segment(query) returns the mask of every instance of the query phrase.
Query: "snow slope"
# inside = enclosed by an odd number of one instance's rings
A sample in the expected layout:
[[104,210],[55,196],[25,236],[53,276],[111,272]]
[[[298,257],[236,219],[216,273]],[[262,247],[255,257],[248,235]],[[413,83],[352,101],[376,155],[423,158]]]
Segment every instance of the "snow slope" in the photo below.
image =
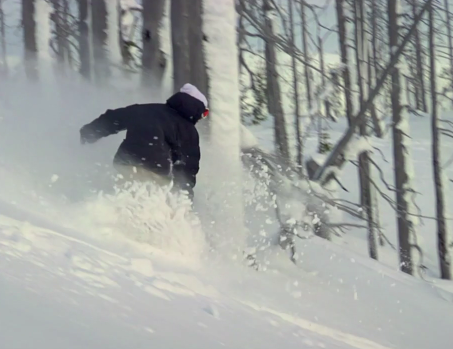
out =
[[[336,244],[315,238],[298,242],[299,266],[294,266],[279,248],[270,247],[259,252],[258,259],[264,269],[256,271],[211,250],[205,235],[211,234],[203,217],[189,212],[183,200],[137,188],[132,192],[111,190],[114,183],[110,162],[122,135],[115,136],[88,147],[80,146],[77,130],[105,110],[146,99],[139,95],[125,93],[116,87],[99,91],[77,83],[59,81],[45,89],[23,85],[19,81],[8,83],[0,102],[0,348],[17,349],[82,348],[86,349],[115,348],[296,348],[423,349],[452,347],[453,291],[451,283],[419,280],[397,272],[396,259],[377,262],[367,258],[363,231],[353,231]],[[418,186],[429,197],[429,185],[426,124],[417,125],[413,120],[413,155],[427,171],[417,174]],[[224,159],[220,158],[206,165],[196,189],[196,208],[206,210],[213,218],[220,207],[209,205],[209,167]],[[275,222],[260,219],[254,222],[270,240],[275,233]],[[349,166],[344,182],[351,189],[350,198],[356,200],[354,187],[357,183],[355,169]],[[393,212],[382,210],[390,240],[394,239]],[[388,155],[389,140],[382,140],[383,152]],[[387,246],[380,255],[394,256],[394,252]],[[429,198],[424,203],[426,210],[433,202]],[[433,249],[428,254],[435,262]],[[385,167],[386,174],[390,174],[391,168]],[[433,237],[427,227],[427,237]]]
[[[259,253],[259,261],[264,269],[258,272],[210,251],[204,240],[206,230],[197,217],[190,214],[179,200],[166,201],[163,194],[136,191],[135,200],[129,192],[110,192],[89,194],[90,188],[103,183],[100,175],[90,171],[89,161],[81,156],[89,151],[77,145],[77,139],[66,138],[64,122],[53,127],[63,135],[52,139],[59,147],[49,149],[46,139],[39,138],[44,130],[51,130],[54,115],[47,104],[47,113],[41,113],[40,123],[29,125],[9,112],[3,114],[1,157],[4,163],[0,170],[0,329],[0,348],[16,349],[83,348],[87,349],[145,347],[174,348],[336,348],[405,348],[410,349],[449,348],[451,343],[453,289],[450,283],[421,281],[398,272],[395,265],[390,267],[357,254],[348,236],[343,240],[346,246],[339,246],[316,238],[298,242],[299,267],[292,265],[283,251],[271,247]],[[116,143],[107,141],[90,150],[101,160],[114,149]],[[76,168],[83,170],[90,183],[78,181]],[[269,237],[274,233],[274,225],[262,222]],[[364,245],[358,231],[353,236]],[[200,182],[201,187],[210,187],[208,182]],[[172,215],[173,208],[179,208],[178,215]],[[78,195],[68,196],[76,188]],[[36,169],[29,173],[20,169]],[[198,200],[205,200],[200,193]]]
[[[431,146],[431,120],[429,114],[410,114],[411,157],[413,164],[413,183],[416,193],[414,200],[423,215],[416,228],[418,243],[423,250],[423,265],[427,268],[425,278],[430,279],[439,277],[435,215],[434,183],[432,177]],[[381,139],[374,137],[370,138],[367,147],[371,147],[373,159],[379,166],[381,172],[375,174],[375,181],[379,186],[380,191],[391,200],[395,199],[392,187],[394,182],[392,138],[390,131]],[[338,194],[341,199],[356,203],[360,203],[358,171],[356,166],[351,163],[347,163],[339,176],[341,182],[347,192],[338,187]],[[386,238],[395,248],[398,244],[395,213],[393,209],[385,198],[378,194],[380,223]],[[367,234],[365,229],[352,228],[348,230],[342,238],[334,239],[335,243],[364,256],[368,255]],[[273,133],[270,125],[273,120],[267,120],[264,124],[252,127],[252,131],[256,136],[261,146],[268,151],[273,151]],[[441,143],[442,162],[444,166],[445,176],[449,179],[453,179],[453,166],[451,166],[453,138],[443,136]],[[307,132],[305,124],[303,128],[308,134],[305,145],[305,153],[306,159],[313,155],[315,159],[325,160],[323,155],[317,154],[318,135],[315,127]],[[383,247],[379,246],[378,255],[380,262],[393,268],[398,268],[399,261],[397,252],[391,245],[387,244]],[[346,121],[341,119],[336,123],[329,122],[328,131],[333,144],[342,136],[347,127]],[[363,223],[345,214],[340,213],[335,221],[361,224]],[[444,112],[440,114],[443,120],[451,121],[453,116],[451,112]],[[447,207],[453,207],[453,196],[446,196]],[[290,127],[289,138],[292,143],[294,139],[294,131]],[[388,130],[391,121],[387,118],[383,121]],[[448,213],[450,220],[452,215]]]
[[76,237],[2,216],[0,222],[0,302],[1,348],[122,348],[150,346],[166,348],[273,348],[283,345],[288,348],[416,348],[449,347],[452,339],[449,330],[452,325],[452,294],[362,258],[320,241],[311,241],[304,249],[303,267],[297,270],[282,258],[274,257],[267,272],[258,272],[238,266],[217,264],[214,259],[198,268],[187,268],[183,260],[173,263],[153,256],[142,247],[130,248],[128,253],[118,248],[103,249],[102,242],[87,244],[82,233]]

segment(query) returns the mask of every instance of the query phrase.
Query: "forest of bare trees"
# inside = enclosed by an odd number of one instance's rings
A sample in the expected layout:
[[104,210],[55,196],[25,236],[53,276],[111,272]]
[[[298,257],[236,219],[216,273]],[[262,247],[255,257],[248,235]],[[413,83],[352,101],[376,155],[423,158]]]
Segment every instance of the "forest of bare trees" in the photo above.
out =
[[[442,119],[442,112],[453,107],[453,42],[451,5],[449,1],[415,0],[230,0],[236,10],[242,121],[244,125],[258,125],[271,120],[276,157],[267,157],[269,164],[276,161],[291,169],[291,181],[305,180],[321,189],[314,195],[325,205],[339,208],[359,221],[355,226],[367,235],[369,257],[378,260],[380,249],[391,244],[381,223],[383,219],[396,221],[398,243],[392,246],[398,252],[401,271],[414,275],[423,275],[425,250],[418,242],[418,220],[433,220],[437,229],[429,234],[436,235],[440,275],[444,279],[451,279],[451,254],[452,242],[449,236],[448,183],[440,151],[443,137],[453,137],[453,120]],[[108,86],[115,70],[128,77],[138,77],[142,89],[162,87],[165,71],[171,67],[174,91],[187,81],[197,85],[203,93],[210,94],[209,69],[206,59],[206,46],[211,40],[204,27],[204,0],[144,0],[131,6],[132,1],[116,1],[118,27],[113,31],[108,29],[108,0],[0,0],[0,79],[7,79],[14,74],[9,61],[9,42],[20,42],[23,49],[22,69],[30,81],[39,81],[36,8],[38,2],[47,2],[52,9],[49,20],[51,24],[49,48],[58,70],[78,72],[83,79],[100,86]],[[433,191],[435,196],[435,215],[431,217],[420,210],[417,204],[419,197],[413,181],[417,171],[411,157],[410,119],[417,116],[431,118]],[[351,153],[359,139],[387,138],[393,149],[393,178],[385,175],[379,165],[380,150],[374,147],[359,147]],[[347,165],[356,167],[359,194],[355,202],[347,202],[330,193],[331,184],[338,183],[340,191],[354,188],[342,188],[341,170]],[[341,235],[348,224],[335,224],[323,219],[313,227],[315,234],[329,239],[331,234]],[[121,62],[112,62],[109,53],[108,34],[117,31]],[[329,124],[346,121],[343,135],[335,142],[330,138]],[[307,135],[316,134],[318,158],[306,152]],[[393,208],[394,217],[379,217],[379,201]],[[282,234],[288,237],[295,228],[282,222]],[[5,11],[13,3],[20,7],[21,12]],[[165,50],[164,40],[171,40],[172,54]],[[257,149],[244,149],[245,154],[256,156]],[[328,21],[321,20],[328,10],[331,16]],[[389,196],[382,188],[394,193]],[[166,17],[170,24],[164,28]],[[171,33],[164,37],[164,29]]]

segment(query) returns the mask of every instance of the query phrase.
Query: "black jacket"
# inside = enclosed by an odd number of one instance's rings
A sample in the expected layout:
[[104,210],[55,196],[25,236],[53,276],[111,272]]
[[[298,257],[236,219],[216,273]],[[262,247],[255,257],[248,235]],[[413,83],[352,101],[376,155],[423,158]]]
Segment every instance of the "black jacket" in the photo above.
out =
[[158,174],[165,176],[172,176],[176,185],[193,195],[192,189],[196,183],[196,176],[199,170],[200,153],[199,138],[195,125],[200,119],[205,109],[204,103],[187,94],[179,92],[167,100],[167,104],[137,104],[113,110],[108,110],[98,118],[81,128],[80,133],[82,142],[94,143],[101,138],[126,130],[126,136],[115,155],[114,162],[127,165],[142,166]]

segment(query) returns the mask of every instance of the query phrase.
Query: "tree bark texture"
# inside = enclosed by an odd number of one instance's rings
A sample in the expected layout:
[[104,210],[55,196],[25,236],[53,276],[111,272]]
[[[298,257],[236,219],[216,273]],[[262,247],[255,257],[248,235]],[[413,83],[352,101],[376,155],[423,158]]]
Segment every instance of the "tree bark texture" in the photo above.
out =
[[187,0],[171,0],[171,20],[172,36],[173,58],[174,89],[175,93],[186,83],[190,82],[190,52],[188,38],[188,32],[189,28],[188,21],[188,6],[193,6],[193,4],[188,3]]
[[24,52],[25,70],[27,78],[31,80],[38,80],[37,54],[38,50],[37,47],[36,34],[35,11],[35,0],[22,0],[22,18],[23,32]]
[[438,124],[437,95],[436,66],[436,54],[434,21],[433,6],[431,5],[429,9],[429,46],[430,68],[431,100],[432,98],[432,151],[433,173],[436,202],[437,233],[438,247],[438,252],[441,278],[451,280],[451,261],[449,251],[449,242],[445,210],[445,205],[444,186],[442,172],[440,142],[440,134]]
[[190,57],[190,82],[196,86],[204,94],[209,98],[209,87],[206,63],[205,50],[204,48],[205,36],[203,32],[203,0],[189,0],[190,2],[188,9],[188,42]]
[[91,0],[91,16],[92,38],[93,62],[93,67],[95,82],[99,84],[104,84],[109,74],[109,63],[107,57],[107,32],[108,28],[107,23],[107,9],[105,0]]
[[78,7],[79,15],[78,26],[79,34],[78,38],[79,46],[79,54],[80,64],[79,71],[81,75],[85,78],[89,80],[91,77],[91,70],[90,66],[91,58],[89,39],[89,29],[87,21],[88,19],[88,0],[78,0]]
[[346,115],[350,125],[352,121],[353,110],[351,92],[351,82],[350,78],[348,61],[347,42],[346,19],[344,11],[344,0],[336,0],[336,9],[338,25],[341,60],[343,66],[342,71],[345,95],[346,107]]
[[[394,172],[397,209],[397,220],[399,248],[400,268],[404,273],[413,274],[414,270],[413,261],[411,255],[411,244],[410,239],[412,224],[408,216],[409,207],[407,186],[409,179],[406,169],[407,164],[406,151],[404,145],[405,130],[401,130],[400,127],[402,120],[402,106],[400,101],[401,89],[400,85],[401,79],[399,70],[396,65],[391,73],[392,89],[391,100],[392,104],[393,122],[393,141],[394,163]],[[389,25],[388,29],[389,39],[389,48],[391,57],[395,55],[395,48],[399,46],[399,31],[397,7],[398,0],[388,0],[388,13]]]
[[160,87],[167,63],[164,53],[161,48],[160,26],[161,28],[165,7],[165,0],[143,0],[143,38],[142,69],[142,85],[145,87]]
[[265,51],[266,65],[267,87],[268,110],[274,119],[274,140],[276,147],[277,153],[286,160],[289,160],[290,156],[286,126],[284,113],[282,105],[280,84],[277,69],[277,64],[276,47],[275,42],[271,39],[274,35],[274,31],[272,19],[270,17],[270,13],[274,10],[269,0],[263,0],[263,9],[265,20],[265,33],[266,37],[265,42]]

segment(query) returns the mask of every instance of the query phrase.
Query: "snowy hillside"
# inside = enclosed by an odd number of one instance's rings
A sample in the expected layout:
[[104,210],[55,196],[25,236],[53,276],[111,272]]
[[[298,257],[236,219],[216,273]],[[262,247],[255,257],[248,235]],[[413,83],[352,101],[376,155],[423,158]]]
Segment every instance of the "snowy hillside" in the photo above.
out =
[[1,347],[10,349],[90,348],[123,348],[151,346],[162,348],[308,348],[448,348],[451,344],[450,328],[453,324],[451,315],[453,294],[320,241],[312,241],[303,247],[304,258],[301,268],[296,268],[281,257],[273,256],[268,271],[258,273],[249,268],[217,263],[212,255],[199,267],[191,268],[186,265],[190,260],[169,261],[152,254],[147,246],[123,247],[129,243],[118,238],[113,247],[100,241],[92,244],[87,242],[88,237],[60,227],[60,232],[46,228],[46,224],[31,224],[2,216],[0,223],[0,303]]
[[[30,103],[24,104],[19,91],[25,92],[24,86],[10,84],[9,97],[1,108],[0,149],[0,310],[0,347],[11,349],[83,348],[87,349],[144,347],[175,348],[358,348],[362,349],[403,348],[411,349],[446,348],[451,346],[453,288],[450,283],[422,281],[397,271],[395,252],[388,246],[380,252],[384,261],[376,262],[366,257],[365,233],[357,230],[337,241],[341,246],[316,238],[298,241],[299,266],[295,267],[278,247],[269,247],[258,254],[262,270],[256,271],[210,250],[208,240],[222,235],[222,231],[208,231],[204,215],[197,216],[189,213],[184,203],[164,200],[164,196],[139,191],[134,200],[129,192],[117,193],[107,190],[112,183],[110,161],[120,136],[103,142],[90,149],[80,146],[76,128],[112,102],[113,90],[89,98],[91,92],[68,85],[59,99],[53,97],[62,90],[50,88],[45,93],[30,89],[28,93]],[[197,191],[196,209],[214,218],[217,208],[209,203],[209,177],[202,173]],[[415,137],[414,158],[425,162],[426,127],[421,124]],[[344,180],[354,198],[356,179],[355,168],[348,168]],[[259,220],[254,222],[270,238],[276,234],[273,221]],[[129,101],[124,97],[115,99],[118,105]],[[394,242],[395,235],[390,228],[388,238]],[[423,190],[423,176],[419,175],[420,186]],[[104,193],[94,192],[96,188],[104,188]]]
[[[9,51],[3,52],[9,65],[8,78],[0,80],[0,349],[132,349],[139,348],[178,349],[303,349],[312,348],[353,349],[445,349],[453,347],[453,282],[439,279],[431,157],[431,129],[429,116],[410,116],[411,155],[415,170],[410,173],[417,194],[414,201],[424,216],[416,228],[423,254],[414,277],[401,272],[398,265],[396,215],[389,202],[394,199],[392,138],[388,134],[381,139],[369,139],[374,159],[381,170],[376,176],[380,190],[379,213],[385,244],[378,246],[378,261],[369,258],[366,226],[363,221],[331,207],[330,223],[349,228],[329,241],[310,234],[296,240],[296,264],[276,243],[280,226],[271,200],[263,202],[263,186],[241,162],[240,143],[272,151],[275,130],[272,116],[260,124],[241,130],[241,97],[239,85],[235,1],[204,0],[203,28],[199,27],[199,46],[206,48],[210,115],[198,129],[210,129],[209,137],[201,137],[202,160],[195,190],[194,211],[186,199],[149,186],[135,186],[127,191],[116,187],[116,172],[112,166],[112,158],[125,133],[121,132],[91,145],[80,143],[79,128],[108,110],[136,103],[162,102],[174,89],[173,44],[174,31],[170,1],[166,3],[159,33],[167,63],[161,85],[148,90],[141,85],[141,68],[134,74],[118,69],[124,60],[119,30],[143,40],[139,14],[134,12],[144,2],[121,0],[122,20],[113,1],[106,4],[105,23],[95,16],[74,15],[72,42],[77,56],[61,77],[55,61],[55,52],[49,47],[56,28],[49,16],[53,7],[47,0],[36,0],[35,13],[28,20],[36,26],[38,79],[27,78],[22,55],[24,31],[13,37],[11,33],[21,19],[19,1],[5,2]],[[105,55],[98,63],[111,62],[112,75],[98,85],[82,75],[78,60],[83,58],[80,42],[83,22],[88,25],[89,39],[106,34]],[[289,54],[277,51],[283,108],[287,124],[290,153],[295,151],[293,88]],[[359,210],[359,180],[355,164],[348,162],[338,179],[341,184],[333,195]],[[309,52],[310,63],[318,65],[324,56],[326,67],[336,66],[340,58],[333,47],[338,39],[333,36],[325,42],[326,53]],[[304,115],[304,157],[324,160],[317,152],[318,138],[314,122],[308,132]],[[333,144],[347,128],[341,110],[338,122],[321,121]],[[444,173],[453,180],[452,137],[442,139]],[[298,210],[315,196],[296,196],[292,209]],[[328,25],[334,22],[333,2],[325,1]],[[242,251],[256,255],[256,269],[247,264]],[[301,113],[311,115],[322,104],[307,109],[302,95]],[[90,52],[89,70],[94,70],[97,59]],[[249,64],[258,66],[256,53],[250,52]],[[316,97],[323,98],[331,91],[322,89]],[[453,197],[444,189],[451,208]],[[301,79],[294,85],[304,87],[305,81]],[[321,74],[312,79],[319,86]],[[319,5],[320,0],[309,0],[310,4]],[[261,106],[270,103],[267,95]],[[451,121],[451,112],[442,116]],[[314,34],[316,21],[310,20]],[[294,65],[302,70],[303,62]],[[132,52],[144,51],[138,46]]]

